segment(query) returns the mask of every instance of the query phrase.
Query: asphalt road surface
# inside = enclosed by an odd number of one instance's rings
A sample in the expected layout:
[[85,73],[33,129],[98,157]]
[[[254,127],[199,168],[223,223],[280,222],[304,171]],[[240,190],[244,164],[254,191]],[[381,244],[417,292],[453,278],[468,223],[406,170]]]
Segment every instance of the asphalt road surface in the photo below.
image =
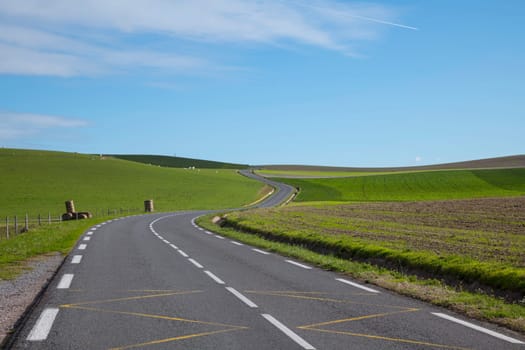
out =
[[[195,225],[194,219],[205,212],[177,212],[179,213],[135,216],[107,222],[93,227],[85,233],[67,259],[41,299],[27,318],[11,344],[12,349],[326,349],[525,349],[523,337],[503,329],[455,315],[451,312],[389,292],[375,286],[358,283],[343,275],[326,271],[216,235]],[[270,198],[259,206],[274,205],[290,196],[291,188],[283,186],[274,194],[281,199]]]

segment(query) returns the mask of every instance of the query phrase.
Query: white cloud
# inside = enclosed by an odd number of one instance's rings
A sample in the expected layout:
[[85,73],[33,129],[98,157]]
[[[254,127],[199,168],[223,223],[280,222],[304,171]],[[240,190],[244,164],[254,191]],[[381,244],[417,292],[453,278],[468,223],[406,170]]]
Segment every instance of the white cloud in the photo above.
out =
[[87,121],[57,116],[4,112],[0,111],[0,140],[10,140],[37,134],[47,129],[66,128],[73,128],[84,127],[88,125]]
[[178,1],[162,0],[47,0],[44,6],[40,0],[24,0],[20,1],[0,1],[0,19],[4,19],[4,24],[0,25],[0,56],[9,55],[9,62],[0,62],[0,72],[16,74],[45,74],[63,76],[90,75],[122,68],[148,67],[180,70],[201,69],[210,65],[207,59],[200,59],[190,54],[173,51],[173,44],[145,49],[143,39],[131,44],[129,39],[144,35],[155,38],[165,43],[181,41],[200,44],[219,43],[300,44],[352,54],[355,42],[377,38],[383,26],[404,26],[394,23],[396,13],[390,8],[383,5],[332,1],[232,0],[182,0]]
[[420,156],[416,156],[415,159],[416,162],[420,162],[424,159]]

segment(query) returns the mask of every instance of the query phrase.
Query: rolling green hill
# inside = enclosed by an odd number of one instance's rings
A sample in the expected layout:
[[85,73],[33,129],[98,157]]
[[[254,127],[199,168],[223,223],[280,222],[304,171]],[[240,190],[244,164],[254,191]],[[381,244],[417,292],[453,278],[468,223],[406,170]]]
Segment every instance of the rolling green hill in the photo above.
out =
[[278,179],[301,189],[296,201],[300,202],[315,201],[398,201],[421,200],[457,199],[484,197],[516,196],[525,194],[525,168],[510,169],[462,170],[434,171],[364,176],[344,178],[320,179]]
[[459,162],[438,164],[418,166],[400,167],[339,167],[323,166],[301,165],[266,165],[254,166],[253,168],[259,170],[263,174],[267,171],[271,175],[292,173],[291,175],[297,174],[300,175],[314,176],[318,175],[325,176],[329,176],[333,173],[351,173],[350,177],[356,173],[378,173],[407,172],[435,170],[453,170],[476,169],[517,168],[525,168],[525,155],[508,156],[473,160]]
[[179,157],[166,156],[152,155],[108,155],[111,157],[131,161],[147,164],[156,165],[164,167],[183,168],[194,167],[204,169],[244,169],[249,167],[248,165],[228,163]]
[[40,213],[60,214],[64,212],[64,200],[74,199],[78,211],[112,208],[143,208],[143,200],[154,199],[156,211],[162,211],[185,209],[209,209],[239,207],[257,199],[259,190],[263,187],[260,183],[237,174],[234,170],[220,169],[203,169],[197,170],[166,168],[142,164],[114,158],[72,153],[10,149],[0,149],[0,216],[22,215],[27,212],[33,215]]

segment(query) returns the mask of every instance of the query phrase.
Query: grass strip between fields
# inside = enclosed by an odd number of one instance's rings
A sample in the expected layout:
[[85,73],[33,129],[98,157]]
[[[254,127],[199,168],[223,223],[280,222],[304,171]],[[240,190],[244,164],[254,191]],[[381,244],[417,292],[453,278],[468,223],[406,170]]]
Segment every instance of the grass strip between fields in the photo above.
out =
[[313,264],[325,269],[345,273],[356,279],[369,283],[440,306],[462,313],[470,317],[489,321],[520,332],[525,334],[525,306],[522,301],[518,303],[507,303],[503,299],[484,294],[457,290],[436,279],[423,279],[396,271],[362,262],[354,261],[338,257],[330,253],[319,253],[306,248],[304,243],[297,241],[284,243],[266,239],[264,235],[260,235],[254,232],[244,232],[232,227],[221,227],[211,222],[212,214],[198,218],[197,223],[205,228],[239,241]]

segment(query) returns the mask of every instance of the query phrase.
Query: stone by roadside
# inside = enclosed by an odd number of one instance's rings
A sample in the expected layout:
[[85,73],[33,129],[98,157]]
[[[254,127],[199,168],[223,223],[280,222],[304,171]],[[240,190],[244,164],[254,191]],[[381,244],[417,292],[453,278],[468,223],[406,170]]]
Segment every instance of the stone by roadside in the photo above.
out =
[[8,281],[0,280],[0,344],[4,341],[5,337],[13,330],[14,325],[41,290],[53,275],[62,262],[64,257],[60,254],[56,253],[37,258],[30,261],[29,266],[30,270],[13,280]]

